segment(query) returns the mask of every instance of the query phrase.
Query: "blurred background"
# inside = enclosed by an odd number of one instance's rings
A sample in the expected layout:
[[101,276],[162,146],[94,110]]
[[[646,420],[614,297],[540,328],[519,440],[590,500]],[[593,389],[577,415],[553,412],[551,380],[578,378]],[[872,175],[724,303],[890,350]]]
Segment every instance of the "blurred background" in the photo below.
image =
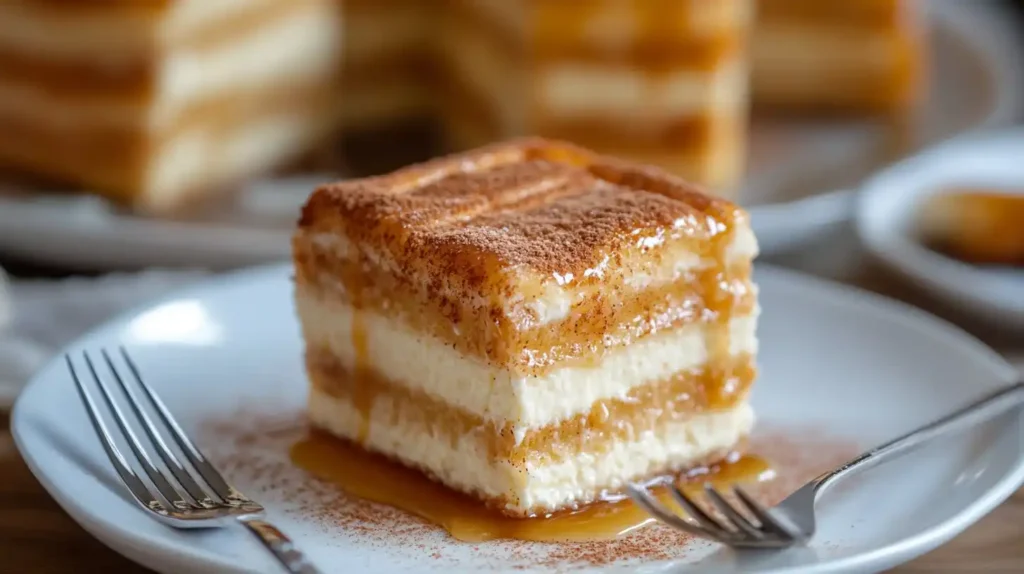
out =
[[750,208],[766,255],[810,244],[823,229],[848,216],[849,192],[882,167],[953,136],[1019,122],[1024,104],[1022,2],[993,0],[649,0],[504,2],[475,0],[362,0],[129,2],[11,0],[0,4],[0,262],[16,275],[57,275],[155,267],[230,268],[288,257],[288,233],[299,207],[314,185],[334,179],[379,173],[436,155],[521,135],[544,135],[665,168]]

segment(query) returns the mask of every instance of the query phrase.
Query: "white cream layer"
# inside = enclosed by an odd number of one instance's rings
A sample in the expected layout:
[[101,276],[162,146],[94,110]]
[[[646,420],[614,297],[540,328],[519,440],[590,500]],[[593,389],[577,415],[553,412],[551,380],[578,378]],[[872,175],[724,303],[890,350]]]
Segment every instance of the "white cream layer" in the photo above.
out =
[[[597,492],[604,489],[618,489],[631,480],[641,479],[656,473],[685,469],[716,453],[732,448],[751,431],[754,420],[753,410],[745,403],[728,411],[697,415],[686,421],[669,423],[654,431],[644,433],[638,440],[617,442],[609,451],[600,454],[582,453],[573,458],[552,464],[528,465],[524,472],[505,461],[490,461],[482,440],[473,433],[459,436],[454,444],[445,436],[436,436],[423,427],[396,418],[392,401],[383,398],[375,401],[371,407],[369,429],[364,444],[367,448],[397,458],[406,464],[428,470],[450,487],[494,498],[500,497],[512,501],[506,507],[513,512],[541,512],[592,501]],[[349,439],[356,439],[360,434],[362,415],[348,400],[336,398],[312,388],[309,397],[309,417],[312,423],[334,434]]]
[[113,97],[71,97],[39,86],[0,81],[0,114],[64,129],[88,129],[94,127],[141,127],[155,131],[167,129],[180,119],[182,112],[195,103],[225,96],[320,83],[327,85],[340,69],[341,23],[331,5],[306,3],[284,17],[231,42],[219,44],[196,51],[187,48],[170,50],[162,55],[152,101],[140,102]]
[[[697,324],[647,336],[629,345],[612,350],[595,364],[588,366],[557,367],[542,376],[526,375],[492,365],[480,359],[464,355],[436,336],[414,330],[405,323],[372,310],[362,310],[360,320],[365,336],[368,365],[386,379],[424,393],[490,421],[513,424],[518,439],[532,428],[538,428],[587,412],[597,400],[623,398],[633,389],[648,383],[664,380],[680,372],[702,367],[709,360],[709,327]],[[297,307],[307,346],[329,350],[342,365],[350,368],[356,364],[356,350],[352,341],[353,309],[347,304],[325,300],[299,286]],[[755,314],[734,318],[730,324],[730,355],[757,353],[756,318]]]

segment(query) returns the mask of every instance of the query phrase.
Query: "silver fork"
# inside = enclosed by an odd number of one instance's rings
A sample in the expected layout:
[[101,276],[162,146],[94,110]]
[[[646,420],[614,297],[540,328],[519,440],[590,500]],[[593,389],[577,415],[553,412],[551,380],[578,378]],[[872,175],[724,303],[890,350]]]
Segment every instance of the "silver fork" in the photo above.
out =
[[781,549],[806,542],[814,535],[816,528],[814,505],[823,492],[843,479],[892,459],[941,435],[965,429],[1024,404],[1024,381],[993,393],[964,408],[864,453],[842,465],[813,479],[769,511],[739,486],[733,485],[732,491],[738,503],[731,503],[710,484],[705,484],[703,491],[717,515],[706,511],[689,495],[675,484],[669,484],[668,491],[690,519],[679,516],[662,504],[641,485],[627,485],[627,492],[636,503],[660,521],[685,532],[736,548],[747,549]]
[[[96,404],[69,355],[65,355],[68,368],[103,448],[124,484],[141,507],[161,522],[175,528],[190,529],[223,527],[236,522],[241,523],[263,543],[289,572],[295,574],[320,574],[284,533],[262,519],[264,508],[229,485],[183,430],[159,397],[143,379],[139,370],[124,348],[120,347],[120,354],[137,387],[141,388],[146,401],[162,422],[162,431],[146,410],[106,350],[101,351],[107,370],[119,387],[139,426],[144,430],[150,444],[149,449],[140,440],[110,390],[106,378],[101,376],[89,354],[83,351],[82,355],[90,377],[99,389],[124,442],[128,444],[137,466],[141,466],[156,491],[150,489],[118,448]],[[166,434],[171,437],[194,470],[190,472],[168,445]],[[170,475],[159,468],[154,462],[153,450],[163,462]]]

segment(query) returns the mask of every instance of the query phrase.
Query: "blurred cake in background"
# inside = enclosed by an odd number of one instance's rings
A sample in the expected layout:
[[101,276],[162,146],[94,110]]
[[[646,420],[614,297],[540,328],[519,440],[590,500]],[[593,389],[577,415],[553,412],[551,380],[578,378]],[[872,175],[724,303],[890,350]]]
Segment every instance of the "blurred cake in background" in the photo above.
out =
[[[825,109],[865,116],[879,113],[898,118],[920,98],[926,48],[919,4],[908,0],[436,0],[0,0],[0,170],[24,172],[108,197],[149,213],[171,213],[279,168],[336,171],[339,152],[352,173],[374,174],[446,151],[458,151],[517,136],[536,135],[572,141],[610,155],[662,166],[721,195],[733,195],[744,173],[751,89],[756,106],[805,114]],[[418,122],[432,127],[422,143],[400,126]],[[338,146],[337,134],[356,135],[357,145]],[[430,134],[439,134],[449,149],[440,151]]]
[[253,175],[283,163],[332,133],[341,113],[338,101],[342,27],[337,0],[161,0],[135,1],[7,0],[0,3],[0,167],[27,172],[103,194],[146,211],[168,212]]
[[858,114],[899,114],[911,108],[922,93],[927,51],[922,3],[914,0],[759,0],[752,50],[752,88],[756,107],[801,113],[814,112],[836,112]]
[[556,0],[450,0],[439,31],[442,102],[440,112],[448,138],[458,150],[513,136],[528,134],[569,140],[605,153],[661,166],[719,192],[729,193],[742,177],[748,101],[746,43],[752,12],[751,0],[684,1],[622,0],[567,2]]

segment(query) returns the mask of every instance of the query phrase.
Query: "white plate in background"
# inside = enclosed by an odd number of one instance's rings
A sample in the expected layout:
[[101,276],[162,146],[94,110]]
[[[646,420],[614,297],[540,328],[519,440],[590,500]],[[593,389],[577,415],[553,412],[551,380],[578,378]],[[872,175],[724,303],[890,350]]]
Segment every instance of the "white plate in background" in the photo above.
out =
[[856,228],[861,241],[874,257],[960,310],[973,313],[1005,327],[1024,329],[1024,268],[995,269],[971,265],[950,258],[925,247],[914,234],[914,226],[922,203],[931,195],[965,187],[1024,193],[1024,128],[1016,128],[956,139],[900,163],[872,178],[863,188],[856,211]]
[[[198,221],[175,221],[148,219],[118,210],[100,198],[56,193],[27,192],[0,188],[0,254],[75,268],[112,268],[166,266],[228,268],[284,259],[289,255],[290,228],[305,197],[325,176],[309,176],[265,181],[249,186],[231,207]],[[834,192],[830,190],[851,189],[879,167],[878,150],[884,143],[886,128],[871,122],[775,122],[756,120],[751,129],[749,181],[740,192],[740,201],[752,211],[752,223],[766,255],[813,242],[850,215],[852,192]],[[922,146],[971,129],[1006,123],[1017,116],[1022,106],[1020,53],[1022,45],[996,4],[984,1],[933,0],[927,3],[935,23],[933,62],[943,65],[933,74]]]
[[[855,190],[870,175],[889,163],[879,151],[885,147],[886,128],[868,122],[789,124],[755,123],[752,128],[750,182],[741,193],[741,200],[752,209],[752,224],[766,255],[813,243],[852,217]],[[1004,7],[987,2],[960,2],[956,0],[939,0],[922,3],[930,10],[934,24],[931,82],[927,103],[922,110],[921,129],[909,154],[954,136],[1018,121],[1024,111],[1024,42]]]
[[[762,306],[760,372],[752,400],[761,425],[814,428],[870,447],[934,419],[1012,380],[1016,372],[992,351],[959,330],[918,310],[849,288],[760,265],[756,272]],[[666,572],[689,567],[716,572],[818,573],[880,571],[916,557],[951,539],[1011,495],[1024,479],[1024,450],[1020,413],[1014,413],[919,450],[862,476],[856,483],[825,496],[819,506],[819,531],[809,547],[765,555],[738,555],[700,541],[686,546],[677,560],[589,568],[590,572]],[[265,403],[284,411],[303,408],[306,392],[301,343],[292,303],[291,269],[281,265],[218,278],[115,320],[70,345],[68,352],[127,344],[148,380],[187,429],[196,429],[209,420],[237,416],[239,404]],[[98,539],[134,560],[162,572],[279,573],[278,565],[242,528],[183,533],[157,523],[130,501],[95,437],[60,357],[39,372],[19,398],[12,417],[13,436],[33,473],[68,513]],[[287,532],[325,571],[434,572],[474,572],[495,568],[513,571],[507,544],[459,544],[440,532],[431,532],[428,552],[390,537],[369,542],[356,530],[325,524],[292,502],[277,472],[265,472],[237,479],[238,487],[267,505],[271,520]],[[544,556],[546,546],[527,546],[519,555]],[[204,438],[205,448],[219,451],[218,434]],[[549,572],[562,565],[533,564],[533,572]],[[432,551],[445,560],[425,560]]]

